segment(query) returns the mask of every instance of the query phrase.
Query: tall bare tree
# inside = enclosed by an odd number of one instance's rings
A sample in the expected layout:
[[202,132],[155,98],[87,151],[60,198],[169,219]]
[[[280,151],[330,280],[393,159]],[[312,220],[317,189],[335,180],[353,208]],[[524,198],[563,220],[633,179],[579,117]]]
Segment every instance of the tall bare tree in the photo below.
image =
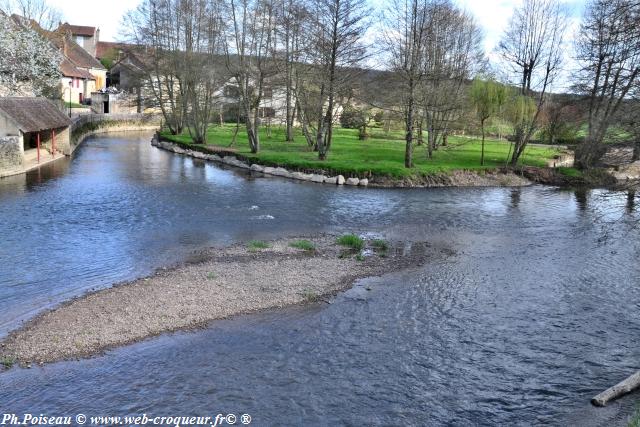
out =
[[425,32],[425,49],[422,62],[425,78],[420,87],[420,102],[428,130],[428,139],[427,150],[429,158],[433,158],[433,152],[436,148],[438,139],[447,133],[450,124],[464,108],[466,100],[466,84],[484,65],[484,53],[481,46],[482,34],[474,19],[467,13],[454,6],[450,0],[434,0],[427,6],[427,20]]
[[638,98],[640,87],[640,2],[632,0],[593,0],[587,8],[577,43],[578,59],[581,65],[576,88],[588,96],[588,134],[586,140],[576,152],[576,165],[583,168],[589,168],[602,156],[605,150],[602,143],[609,128],[625,100],[629,98]]
[[280,81],[284,82],[285,94],[285,141],[294,141],[294,127],[297,101],[295,95],[295,68],[301,57],[301,39],[304,35],[305,21],[309,20],[308,10],[303,2],[296,0],[280,0],[277,9],[277,29],[278,39],[276,45],[278,52],[278,72],[281,76]]
[[260,104],[264,94],[265,82],[274,75],[277,69],[274,58],[275,52],[276,4],[273,0],[230,0],[227,11],[230,24],[227,36],[226,51],[226,65],[237,85],[251,152],[256,154],[260,148],[259,128],[260,124]]
[[46,0],[0,0],[0,9],[10,14],[17,14],[27,19],[36,21],[43,29],[51,31],[57,28],[60,24],[62,20],[62,12],[58,9],[48,4]]
[[165,123],[172,134],[178,134],[183,131],[187,117],[188,103],[187,86],[185,78],[184,56],[185,46],[184,24],[186,20],[184,16],[185,8],[180,4],[182,0],[143,0],[136,9],[128,13],[126,20],[127,24],[128,36],[131,42],[140,47],[147,63],[146,78],[150,90],[165,119]]
[[298,70],[297,88],[298,98],[302,119],[306,121],[307,133],[311,125],[310,118],[316,118],[314,147],[318,151],[319,160],[326,159],[332,140],[337,98],[351,85],[359,71],[354,68],[366,57],[366,49],[363,43],[363,37],[367,28],[366,18],[368,11],[366,0],[311,0],[307,37],[305,43],[303,61],[307,63]]
[[405,133],[405,167],[409,168],[413,167],[413,147],[415,136],[416,111],[418,102],[417,91],[425,76],[425,70],[422,64],[425,45],[425,33],[427,29],[428,15],[427,10],[428,0],[394,0],[393,4],[387,9],[383,42],[390,57],[390,67],[400,79],[400,85],[401,102],[404,111]]
[[561,7],[559,0],[524,0],[523,5],[515,10],[499,45],[499,52],[510,70],[513,83],[518,83],[521,95],[534,98],[537,110],[533,116],[522,115],[523,120],[515,124],[515,141],[510,162],[512,166],[516,165],[523,152],[538,126],[538,118],[542,110],[548,92],[559,72],[563,57],[562,52],[563,39],[567,24],[567,18]]
[[205,143],[208,128],[218,107],[216,103],[220,89],[229,77],[221,60],[224,52],[224,19],[222,13],[222,6],[220,0],[183,0],[181,5],[184,9],[182,14],[185,44],[183,52],[183,61],[184,83],[186,87],[187,102],[188,130],[195,143]]

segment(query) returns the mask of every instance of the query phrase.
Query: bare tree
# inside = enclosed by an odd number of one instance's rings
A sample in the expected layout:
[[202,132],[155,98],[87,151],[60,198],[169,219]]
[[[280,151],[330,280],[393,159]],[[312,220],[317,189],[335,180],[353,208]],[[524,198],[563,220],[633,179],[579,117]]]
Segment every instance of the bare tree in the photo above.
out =
[[167,127],[172,134],[180,134],[184,128],[188,109],[187,92],[183,62],[185,45],[184,30],[184,9],[180,4],[180,0],[143,0],[137,8],[128,14],[126,19],[130,41],[143,49],[142,53],[146,59],[148,86],[155,100],[163,115]]
[[278,72],[284,81],[285,93],[285,124],[286,128],[285,137],[285,141],[293,141],[294,137],[293,132],[297,108],[296,110],[297,101],[295,97],[295,71],[296,63],[300,61],[301,55],[301,38],[304,37],[304,30],[305,22],[309,20],[308,12],[304,3],[294,0],[280,0],[277,12],[277,33],[279,37],[275,46],[279,51]]
[[428,0],[394,0],[391,6],[387,9],[383,42],[390,57],[390,67],[396,74],[400,80],[401,103],[404,111],[405,133],[405,167],[409,168],[413,167],[413,147],[415,136],[415,119],[417,104],[417,90],[426,74],[421,62],[424,54],[425,40],[428,19],[427,8]]
[[[359,71],[355,67],[365,58],[366,52],[362,39],[367,27],[366,22],[367,9],[365,0],[312,0],[309,6],[309,21],[307,25],[306,39],[302,41],[304,45],[304,53],[301,59],[303,63],[297,68],[296,89],[301,118],[304,122],[303,128],[309,143],[310,129],[314,130],[313,146],[317,150],[320,161],[326,159],[331,144],[336,113],[336,102],[338,97],[346,92],[347,87],[351,85]],[[316,119],[315,130],[312,124],[312,119]]]
[[515,10],[499,45],[499,52],[511,71],[514,83],[519,84],[521,96],[534,97],[537,111],[531,116],[522,114],[523,121],[514,124],[515,132],[515,141],[510,162],[512,166],[516,165],[538,125],[538,118],[546,99],[547,92],[560,71],[563,39],[566,26],[566,17],[558,0],[524,0],[523,5]]
[[589,168],[603,155],[605,150],[602,143],[608,130],[625,99],[638,96],[640,81],[640,2],[631,0],[593,0],[588,6],[577,43],[578,59],[582,66],[578,76],[577,88],[588,96],[589,103],[588,112],[588,134],[585,142],[576,152],[576,165],[583,168]]
[[188,110],[188,130],[194,142],[199,143],[206,143],[207,129],[212,121],[214,112],[217,108],[216,101],[220,89],[228,78],[225,68],[220,60],[224,51],[224,23],[221,4],[218,0],[183,0],[181,4],[184,10],[182,14],[185,44],[183,54],[184,83],[186,87]]
[[570,141],[576,139],[580,126],[583,121],[583,116],[580,110],[576,104],[577,100],[572,98],[566,99],[562,99],[559,97],[550,97],[549,101],[545,104],[541,117],[542,126],[541,127],[542,132],[541,139],[550,144],[555,144],[562,141]]
[[0,8],[8,13],[15,13],[27,19],[36,21],[42,29],[51,31],[57,28],[60,24],[62,20],[62,12],[58,9],[50,5],[44,0],[5,0],[0,2]]
[[420,87],[420,101],[428,129],[428,139],[427,150],[429,158],[433,158],[433,152],[437,147],[437,140],[446,134],[451,123],[463,109],[466,98],[465,90],[468,81],[484,64],[484,53],[481,46],[482,34],[473,18],[453,5],[450,0],[434,0],[427,7],[427,19],[425,33],[425,48],[422,60],[425,78]]
[[276,68],[274,59],[275,49],[275,35],[276,13],[274,0],[231,0],[227,10],[230,24],[225,45],[227,68],[237,84],[242,109],[250,148],[252,153],[257,153],[260,148],[259,130],[260,124],[260,107],[266,80],[275,74]]

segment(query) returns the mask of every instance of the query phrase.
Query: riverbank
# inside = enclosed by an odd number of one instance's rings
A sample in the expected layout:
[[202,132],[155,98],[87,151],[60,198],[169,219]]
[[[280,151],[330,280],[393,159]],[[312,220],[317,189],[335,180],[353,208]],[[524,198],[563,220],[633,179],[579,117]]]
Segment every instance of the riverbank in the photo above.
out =
[[71,153],[86,139],[91,136],[104,133],[138,131],[156,131],[160,126],[160,116],[152,114],[91,114],[77,117],[72,124],[71,135]]
[[262,127],[259,153],[251,153],[244,128],[240,128],[236,136],[234,125],[210,126],[205,144],[194,144],[188,132],[172,136],[168,131],[160,132],[159,137],[163,141],[172,143],[187,151],[196,151],[234,157],[246,164],[285,169],[291,173],[296,172],[334,177],[365,179],[368,185],[384,187],[496,186],[521,186],[531,184],[521,169],[555,169],[554,182],[563,181],[573,170],[567,166],[572,158],[572,153],[564,147],[530,145],[521,158],[521,166],[515,169],[505,167],[512,147],[508,141],[488,139],[485,144],[485,164],[480,166],[481,144],[480,139],[463,136],[450,136],[446,145],[440,146],[433,152],[433,158],[427,158],[426,145],[415,145],[414,150],[414,168],[404,167],[405,142],[403,132],[394,130],[370,129],[369,138],[360,140],[356,129],[335,128],[329,157],[323,161],[318,160],[316,152],[309,148],[304,137],[296,130],[293,141],[285,142],[284,129],[280,126]]
[[[453,170],[445,172],[401,177],[379,176],[369,173],[358,176],[354,173],[343,175],[332,175],[330,171],[319,169],[308,169],[266,165],[252,162],[250,158],[234,151],[217,147],[192,145],[168,140],[156,134],[152,140],[152,145],[175,153],[249,170],[256,173],[322,184],[388,188],[452,187],[518,187],[530,185],[535,182],[541,182],[543,178],[548,180],[552,178],[554,183],[563,182],[563,177],[560,173],[542,174],[535,168],[525,168],[518,172],[504,168],[475,171],[471,170]],[[533,179],[528,179],[527,174]]]
[[378,275],[411,266],[421,265],[431,256],[446,252],[431,247],[427,244],[414,244],[409,248],[400,242],[369,241],[362,250],[339,245],[335,236],[320,236],[305,240],[287,239],[270,242],[257,242],[220,249],[206,249],[189,263],[170,269],[159,270],[155,275],[86,295],[38,316],[0,342],[0,359],[8,366],[15,361],[25,365],[92,356],[111,348],[124,345],[167,332],[203,327],[211,321],[235,315],[291,305],[313,302],[336,293],[352,285],[359,278]]
[[66,149],[52,153],[50,149],[42,148],[39,157],[36,149],[29,149],[24,151],[22,164],[18,167],[7,169],[0,169],[0,178],[8,177],[23,174],[69,156],[81,145],[83,141],[92,136],[105,133],[135,131],[156,131],[160,126],[160,116],[149,114],[88,114],[74,118],[70,127],[70,133],[69,144]]
[[[454,169],[423,174],[417,173],[404,176],[377,175],[369,171],[358,176],[357,172],[345,173],[347,175],[332,175],[332,170],[314,168],[310,169],[288,165],[285,161],[285,168],[279,163],[263,162],[232,149],[213,145],[197,145],[172,140],[164,134],[156,134],[152,140],[152,145],[176,153],[200,159],[207,160],[264,174],[317,183],[386,188],[470,187],[520,187],[535,184],[549,185],[568,188],[592,188],[627,189],[631,186],[639,186],[640,176],[633,165],[619,170],[603,168],[596,168],[583,172],[571,167],[561,166],[546,167],[522,166],[515,168],[502,167],[481,169]],[[560,163],[566,162],[565,155],[559,157]],[[548,162],[555,163],[554,159]]]

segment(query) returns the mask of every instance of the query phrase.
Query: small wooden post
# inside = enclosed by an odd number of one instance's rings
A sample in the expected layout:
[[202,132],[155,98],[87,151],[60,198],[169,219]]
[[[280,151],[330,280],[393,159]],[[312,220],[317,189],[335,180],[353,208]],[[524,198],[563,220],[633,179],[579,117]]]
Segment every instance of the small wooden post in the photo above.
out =
[[38,165],[40,162],[40,134],[38,131],[37,136],[37,159]]

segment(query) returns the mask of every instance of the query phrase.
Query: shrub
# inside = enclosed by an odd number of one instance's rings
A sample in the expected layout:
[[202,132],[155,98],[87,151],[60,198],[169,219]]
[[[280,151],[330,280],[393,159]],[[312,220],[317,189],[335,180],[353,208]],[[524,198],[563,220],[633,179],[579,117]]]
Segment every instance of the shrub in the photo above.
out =
[[339,239],[338,237],[337,243],[343,246],[349,247],[355,250],[359,251],[363,249],[364,245],[364,240],[358,236],[353,234],[342,235]]
[[384,240],[380,239],[377,239],[373,240],[372,245],[377,250],[386,252],[389,248],[389,244]]
[[14,365],[16,361],[14,358],[7,356],[4,356],[0,357],[0,365],[2,365],[5,369],[9,369]]
[[248,246],[249,250],[254,251],[261,249],[265,249],[270,247],[270,245],[266,242],[257,240],[253,240],[248,243]]
[[310,290],[305,290],[303,293],[303,297],[305,301],[306,302],[310,303],[315,302],[319,299],[319,296],[314,292]]
[[291,243],[290,244],[291,247],[307,251],[314,251],[315,247],[313,243],[307,240],[298,240]]

